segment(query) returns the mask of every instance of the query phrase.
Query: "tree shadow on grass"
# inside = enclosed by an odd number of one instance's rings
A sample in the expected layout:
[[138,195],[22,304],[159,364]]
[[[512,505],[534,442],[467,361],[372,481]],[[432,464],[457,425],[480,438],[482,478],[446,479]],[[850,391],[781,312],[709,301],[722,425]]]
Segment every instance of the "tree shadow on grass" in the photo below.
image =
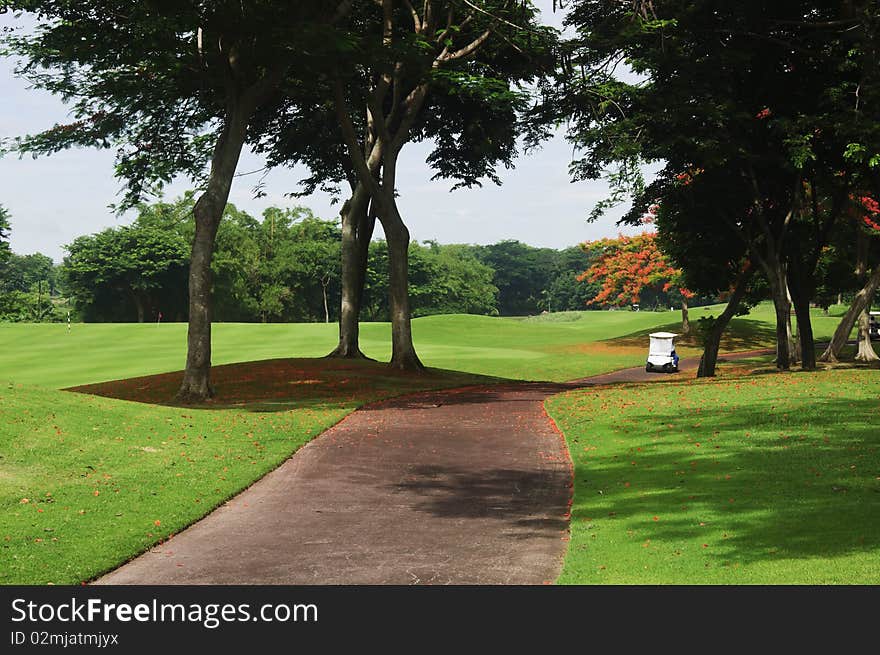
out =
[[398,371],[376,361],[318,358],[299,358],[295,359],[276,359],[216,366],[212,367],[211,378],[217,395],[206,403],[182,405],[173,400],[183,378],[182,371],[72,387],[66,390],[131,401],[192,409],[236,409],[255,412],[279,412],[300,409],[310,410],[353,408],[366,402],[373,402],[403,394],[438,388],[458,387],[477,384],[490,385],[501,379],[439,369],[428,369],[422,372]]
[[[672,544],[721,530],[724,535],[705,554],[724,563],[744,563],[792,558],[831,557],[880,549],[880,428],[864,419],[880,410],[877,399],[827,399],[803,411],[781,418],[773,400],[753,402],[749,407],[702,409],[699,415],[682,411],[627,412],[632,435],[582,436],[571,445],[575,461],[576,502],[572,510],[572,521],[621,521],[640,538]],[[627,450],[614,449],[602,456],[602,439],[626,439]],[[591,450],[583,451],[583,442],[589,442]]]
[[[721,352],[728,352],[747,351],[775,347],[775,329],[773,325],[743,318],[733,318],[724,333],[720,348]],[[603,341],[617,346],[634,347],[639,346],[647,348],[648,342],[648,335],[653,332],[664,331],[681,334],[681,322],[677,321],[662,326],[658,326]],[[692,328],[690,334],[680,336],[676,341],[676,346],[698,349],[702,349],[700,338],[696,330]]]

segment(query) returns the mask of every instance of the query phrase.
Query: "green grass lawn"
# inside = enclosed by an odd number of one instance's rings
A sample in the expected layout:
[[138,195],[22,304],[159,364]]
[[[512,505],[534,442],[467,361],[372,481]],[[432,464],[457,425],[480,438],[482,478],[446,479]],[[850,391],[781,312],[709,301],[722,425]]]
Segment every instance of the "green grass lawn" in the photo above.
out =
[[571,521],[571,541],[560,583],[577,584],[876,584],[880,582],[880,437],[876,421],[880,411],[880,378],[874,369],[854,369],[780,375],[754,375],[737,379],[604,388],[574,391],[548,400],[547,410],[564,432],[575,467],[575,485]]
[[[509,378],[563,381],[644,363],[648,331],[679,328],[680,312],[589,311],[565,313],[563,322],[554,314],[522,320],[465,315],[423,317],[413,321],[414,338],[418,352],[427,366]],[[0,324],[0,341],[7,345],[0,357],[0,380],[58,388],[182,369],[185,358],[186,324],[74,324],[70,333],[63,324]],[[220,364],[276,358],[323,356],[336,345],[336,324],[219,324],[213,326],[213,363]],[[745,318],[733,319],[732,335],[724,345],[735,350],[769,347],[773,345],[773,308],[765,302]],[[369,356],[386,361],[390,355],[390,324],[363,323],[361,328],[362,348]],[[829,337],[839,319],[814,313],[814,328],[817,338]],[[721,313],[720,305],[691,310],[692,321],[704,315]],[[688,355],[698,351],[684,343],[681,351]]]
[[260,413],[229,410],[191,411],[60,392],[41,388],[14,386],[0,390],[2,446],[0,458],[0,584],[72,584],[88,579],[124,561],[194,521],[268,471],[311,438],[343,417],[349,408],[316,408],[312,411]]
[[[584,376],[622,366],[638,364],[644,357],[643,346],[636,352],[615,353],[613,349],[587,356],[573,357],[580,345],[647,331],[677,321],[678,313],[630,312],[581,312],[581,320],[564,323],[535,320],[531,321],[463,315],[425,317],[413,320],[414,339],[420,356],[428,366],[513,378],[563,380]],[[185,360],[186,324],[75,324],[70,332],[61,324],[0,324],[0,340],[13,346],[0,355],[0,379],[57,388],[181,369]],[[213,363],[220,364],[283,357],[321,357],[336,345],[337,325],[331,324],[220,324],[213,326]],[[386,323],[364,323],[361,328],[361,348],[372,358],[387,361],[390,355],[390,325]]]
[[[449,371],[533,380],[567,380],[644,363],[648,331],[678,328],[679,312],[619,311],[569,313],[520,319],[461,316],[426,317],[413,321],[416,345],[425,364],[435,368],[426,375],[396,376],[377,363],[353,363],[347,371],[325,360],[313,360],[280,372],[267,362],[258,372],[218,368],[215,376],[223,408],[186,409],[129,402],[66,392],[59,388],[180,370],[185,357],[186,325],[74,324],[70,332],[65,325],[4,324],[0,332],[5,348],[0,357],[0,583],[70,583],[88,579],[128,559],[200,517],[279,464],[302,445],[364,402],[420,389],[459,386],[478,381],[474,377]],[[322,356],[336,344],[336,325],[220,324],[214,325],[214,365],[278,358]],[[758,348],[773,344],[772,309],[761,305],[748,317],[736,319],[725,345],[728,349]],[[172,374],[149,386],[132,380],[124,397],[161,402],[171,399],[176,382]],[[361,328],[363,350],[377,359],[388,359],[389,325],[365,323]],[[816,334],[829,335],[837,321],[817,316]],[[691,318],[721,311],[714,307],[694,310]],[[683,343],[682,354],[697,352]]]

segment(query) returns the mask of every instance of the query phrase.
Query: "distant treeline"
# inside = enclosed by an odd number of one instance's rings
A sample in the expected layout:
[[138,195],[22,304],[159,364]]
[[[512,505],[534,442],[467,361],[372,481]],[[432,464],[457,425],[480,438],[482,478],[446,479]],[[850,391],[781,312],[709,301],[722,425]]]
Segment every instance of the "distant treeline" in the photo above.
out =
[[[0,320],[65,320],[69,308],[75,319],[89,322],[182,321],[187,319],[189,245],[194,232],[191,195],[174,202],[143,205],[133,223],[78,238],[66,246],[67,255],[59,266],[43,255],[14,256],[0,270]],[[268,208],[259,220],[229,204],[219,228],[213,262],[215,308],[213,320],[232,322],[293,322],[336,321],[340,300],[340,230],[338,222],[321,220],[304,208]],[[492,245],[440,244],[430,241],[410,245],[410,292],[414,316],[450,313],[465,313],[508,316],[537,314],[543,311],[583,310],[599,287],[576,279],[590,264],[590,258],[578,245],[561,250],[532,247],[517,241],[504,241]],[[362,319],[374,321],[388,321],[388,259],[384,241],[371,242]]]

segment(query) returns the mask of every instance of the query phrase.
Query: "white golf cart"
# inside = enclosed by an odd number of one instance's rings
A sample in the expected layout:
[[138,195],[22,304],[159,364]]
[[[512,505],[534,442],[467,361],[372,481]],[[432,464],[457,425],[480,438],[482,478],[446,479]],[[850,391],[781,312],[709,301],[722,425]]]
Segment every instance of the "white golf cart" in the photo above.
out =
[[880,339],[880,311],[871,311],[869,314],[869,339],[876,340]]
[[674,340],[678,335],[673,333],[663,332],[657,332],[649,334],[650,340],[649,354],[646,365],[646,372],[678,372],[679,358],[675,350],[675,345]]

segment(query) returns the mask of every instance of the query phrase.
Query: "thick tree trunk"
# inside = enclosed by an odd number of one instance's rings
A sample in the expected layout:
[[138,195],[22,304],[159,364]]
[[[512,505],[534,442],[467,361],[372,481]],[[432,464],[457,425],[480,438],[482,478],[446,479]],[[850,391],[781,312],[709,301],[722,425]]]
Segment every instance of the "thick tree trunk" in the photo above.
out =
[[682,331],[685,335],[690,333],[691,326],[689,319],[689,309],[687,299],[683,296],[681,301],[682,323]]
[[425,369],[417,354],[412,340],[411,317],[408,286],[408,252],[410,240],[410,234],[399,212],[395,198],[396,163],[399,150],[389,148],[383,160],[381,196],[373,199],[374,207],[385,232],[389,256],[389,305],[392,328],[392,353],[390,367],[403,370],[420,371]]
[[788,342],[789,361],[791,365],[797,364],[801,360],[800,347],[800,343],[797,337],[797,333],[793,328],[792,322],[793,302],[790,287],[790,276],[786,274],[786,298],[788,303],[789,309],[786,325],[787,338]]
[[[870,319],[868,309],[866,308],[860,313],[858,328],[858,349],[855,358],[856,361],[870,362],[880,360],[873,348],[870,339],[869,323]],[[869,302],[866,307],[870,307]]]
[[791,365],[797,365],[801,360],[801,353],[800,342],[797,331],[793,328],[792,319],[793,304],[790,297],[789,299],[789,317],[787,327],[789,356]]
[[820,358],[821,361],[830,362],[836,362],[843,347],[847,343],[848,339],[857,318],[867,307],[875,292],[880,284],[880,264],[878,264],[873,271],[866,284],[855,296],[848,310],[837,327],[830,343]]
[[352,358],[362,359],[366,358],[359,347],[359,318],[365,281],[369,243],[372,237],[372,222],[368,212],[369,194],[363,184],[358,184],[351,198],[345,204],[341,213],[342,229],[341,260],[341,298],[339,324],[339,341],[337,347],[327,357]]
[[789,277],[789,278],[789,286],[791,293],[791,298],[794,308],[797,322],[798,342],[802,370],[816,370],[816,359],[814,337],[811,322],[809,303],[809,294],[796,274]]
[[392,348],[391,367],[406,370],[420,370],[424,368],[415,350],[412,338],[410,308],[408,290],[408,250],[410,239],[409,231],[401,220],[393,220],[383,224],[386,235],[389,257],[389,296],[392,327]]
[[389,259],[389,307],[392,326],[392,353],[390,367],[403,370],[420,370],[425,369],[414,348],[412,337],[408,284],[408,254],[410,234],[399,213],[394,197],[394,184],[396,159],[393,155],[386,157],[383,171],[384,175],[382,195],[379,199],[374,199],[374,204],[385,233]]
[[215,147],[207,187],[196,203],[193,211],[195,219],[195,234],[192,247],[189,274],[189,321],[187,342],[188,348],[184,378],[175,399],[180,402],[199,402],[212,398],[214,391],[210,384],[211,346],[212,275],[211,264],[217,230],[226,204],[234,175],[245,139],[249,113],[240,103],[227,111],[227,121]]
[[789,370],[791,361],[790,347],[790,305],[788,299],[786,278],[784,269],[781,263],[777,261],[768,273],[768,278],[771,289],[771,296],[774,304],[776,319],[776,336],[777,350],[776,365],[779,370]]
[[722,313],[715,321],[706,337],[703,354],[698,367],[697,377],[714,377],[716,368],[721,338],[730,321],[736,313],[740,303],[745,295],[751,276],[751,272],[742,274],[736,283],[727,305]]

